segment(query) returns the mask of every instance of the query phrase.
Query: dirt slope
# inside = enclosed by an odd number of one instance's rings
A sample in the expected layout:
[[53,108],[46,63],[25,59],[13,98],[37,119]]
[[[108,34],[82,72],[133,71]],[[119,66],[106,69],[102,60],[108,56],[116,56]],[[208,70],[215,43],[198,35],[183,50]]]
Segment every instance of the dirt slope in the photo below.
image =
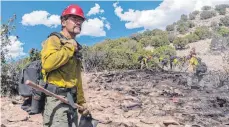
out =
[[[109,73],[108,72],[102,73],[92,73],[84,75],[85,83],[84,82],[85,95],[94,117],[100,121],[98,127],[195,127],[199,126],[202,127],[226,127],[229,123],[229,98],[228,94],[229,88],[229,80],[220,83],[219,78],[216,77],[217,74],[209,74],[205,76],[199,84],[194,83],[188,87],[187,82],[187,73],[157,72],[147,70],[143,71],[136,70],[136,71],[113,72]],[[24,126],[25,127],[29,126],[37,127],[42,126],[42,115],[30,116],[20,109],[20,105],[15,105],[7,98],[1,98],[1,120],[4,125],[8,127]]]

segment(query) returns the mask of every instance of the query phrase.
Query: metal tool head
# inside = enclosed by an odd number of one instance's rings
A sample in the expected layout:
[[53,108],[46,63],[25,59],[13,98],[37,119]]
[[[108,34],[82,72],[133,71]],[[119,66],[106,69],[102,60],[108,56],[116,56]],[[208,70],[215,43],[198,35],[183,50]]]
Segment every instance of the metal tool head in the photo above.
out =
[[79,127],[96,127],[99,122],[98,120],[94,119],[93,119],[91,115],[85,116],[82,115],[80,119]]

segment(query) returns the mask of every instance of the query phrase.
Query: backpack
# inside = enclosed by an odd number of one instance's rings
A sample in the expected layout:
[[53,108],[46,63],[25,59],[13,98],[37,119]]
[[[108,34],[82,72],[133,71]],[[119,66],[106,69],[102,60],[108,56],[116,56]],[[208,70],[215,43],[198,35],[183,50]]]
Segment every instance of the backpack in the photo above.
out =
[[142,61],[142,60],[144,57],[142,55],[138,57],[138,61]]
[[198,74],[202,74],[206,72],[207,72],[207,66],[204,62],[200,62],[196,67],[196,73]]
[[[41,61],[42,60],[37,60],[28,64],[25,68],[21,70],[21,72],[19,76],[19,85],[18,89],[19,95],[20,95],[26,98],[23,103],[21,107],[23,110],[27,111],[30,115],[35,114],[41,113],[43,111],[45,102],[45,94],[41,92],[36,90],[25,84],[26,80],[30,80],[35,83],[45,88],[46,87],[46,83],[43,80],[41,70],[42,70]],[[60,39],[67,39],[61,34],[56,32],[52,32],[48,37],[55,35],[56,36]],[[79,43],[78,45],[80,46]]]
[[31,81],[44,87],[45,85],[45,84],[42,79],[41,70],[41,61],[39,60],[37,60],[30,63],[23,69],[22,70],[20,74],[19,81],[19,88],[18,86],[19,95],[20,95],[26,98],[26,99],[22,105],[21,108],[26,111],[30,114],[36,114],[42,112],[44,105],[45,95],[39,91],[37,91],[29,86],[25,84],[26,80],[31,80]]

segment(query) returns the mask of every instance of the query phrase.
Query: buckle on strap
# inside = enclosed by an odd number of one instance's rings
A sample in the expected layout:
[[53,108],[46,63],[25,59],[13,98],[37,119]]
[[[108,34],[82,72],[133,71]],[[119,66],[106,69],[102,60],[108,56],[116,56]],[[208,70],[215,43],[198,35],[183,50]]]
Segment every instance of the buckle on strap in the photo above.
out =
[[71,105],[73,109],[76,109],[77,108],[74,102],[74,100],[71,93],[69,92],[67,92],[67,99],[69,103],[69,105]]
[[57,93],[65,93],[70,92],[71,94],[75,94],[76,92],[76,88],[75,87],[71,88],[65,88],[57,87],[56,92]]
[[51,92],[56,93],[54,94],[64,93],[71,92],[69,93],[76,94],[77,90],[77,88],[76,87],[68,88],[59,87],[55,85],[51,84],[47,84],[45,88]]

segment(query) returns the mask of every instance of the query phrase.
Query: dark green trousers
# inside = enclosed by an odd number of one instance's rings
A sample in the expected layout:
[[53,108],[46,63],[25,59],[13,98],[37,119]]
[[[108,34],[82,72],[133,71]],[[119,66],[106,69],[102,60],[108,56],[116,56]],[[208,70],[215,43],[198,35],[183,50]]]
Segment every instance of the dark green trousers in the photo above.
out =
[[[46,99],[44,111],[43,116],[43,126],[46,127],[78,127],[78,121],[77,110],[75,111],[76,113],[75,117],[73,117],[71,112],[69,112],[69,109],[72,108],[70,105],[62,103],[61,101],[53,97],[49,96],[47,96]],[[66,99],[68,99],[64,96],[61,96]]]

